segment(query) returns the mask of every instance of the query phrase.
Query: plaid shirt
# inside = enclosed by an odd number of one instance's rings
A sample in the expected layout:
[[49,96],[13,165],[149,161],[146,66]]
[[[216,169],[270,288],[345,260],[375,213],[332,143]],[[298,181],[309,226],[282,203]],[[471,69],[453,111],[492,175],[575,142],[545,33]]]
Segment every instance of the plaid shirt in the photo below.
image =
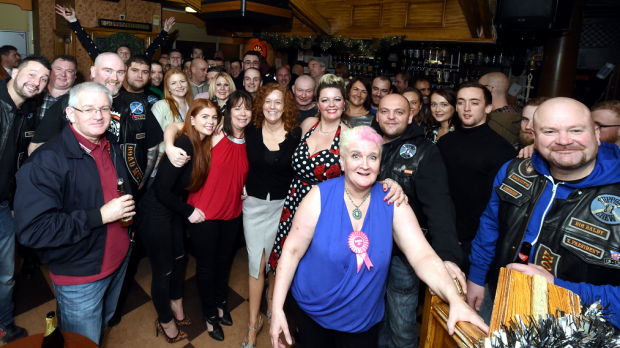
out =
[[493,112],[498,112],[515,113],[521,113],[522,111],[522,110],[516,107],[510,105],[506,105],[505,107],[493,110]]
[[49,107],[57,101],[63,96],[61,95],[57,97],[53,97],[46,89],[44,95],[43,100],[39,109],[39,118],[41,119],[44,117],[45,113],[49,108]]

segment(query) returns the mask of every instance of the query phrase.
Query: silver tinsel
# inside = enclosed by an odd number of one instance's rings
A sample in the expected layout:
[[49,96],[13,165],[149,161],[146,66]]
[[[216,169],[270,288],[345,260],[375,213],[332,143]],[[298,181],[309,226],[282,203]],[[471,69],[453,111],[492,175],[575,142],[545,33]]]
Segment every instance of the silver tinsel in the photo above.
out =
[[615,334],[614,327],[608,322],[606,309],[597,301],[591,305],[583,307],[579,316],[575,317],[560,311],[554,316],[549,314],[544,317],[534,318],[530,316],[523,318],[517,314],[508,326],[502,325],[502,330],[495,331],[490,338],[479,341],[478,348],[575,348],[579,347],[598,348],[620,348],[620,336]]

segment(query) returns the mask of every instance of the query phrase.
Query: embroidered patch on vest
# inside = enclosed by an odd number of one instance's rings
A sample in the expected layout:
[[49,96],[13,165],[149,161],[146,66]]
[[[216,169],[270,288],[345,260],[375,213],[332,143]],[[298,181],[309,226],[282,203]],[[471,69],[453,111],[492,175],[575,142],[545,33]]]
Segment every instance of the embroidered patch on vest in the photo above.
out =
[[400,149],[400,155],[402,158],[409,159],[413,157],[416,154],[417,150],[416,146],[412,144],[403,144]]
[[533,165],[531,159],[528,159],[524,161],[519,165],[519,172],[523,177],[530,178],[536,177],[538,174]]
[[29,131],[25,132],[24,136],[27,138],[30,138],[34,136],[35,132],[33,131]]
[[136,134],[136,139],[144,139],[145,137],[145,133],[140,133]]
[[144,114],[144,107],[141,102],[135,101],[131,103],[130,102],[130,107],[131,113],[138,115],[140,115]]
[[125,144],[124,151],[124,155],[127,166],[131,176],[138,184],[142,182],[143,174],[140,168],[137,163],[135,156],[136,144]]
[[158,98],[156,96],[150,95],[147,98],[148,102],[151,104],[155,104],[158,100]]
[[620,253],[616,251],[610,250],[611,258],[615,260],[620,260]]
[[406,174],[413,174],[413,171],[409,169],[405,169],[404,172]]
[[590,206],[591,212],[596,219],[604,223],[613,225],[620,224],[620,197],[615,196],[611,195],[603,194],[594,198]]
[[555,253],[549,248],[543,244],[540,244],[536,253],[534,261],[535,264],[541,266],[551,273],[555,276],[557,275],[557,269],[561,255]]
[[145,119],[145,115],[141,115],[131,114],[132,118],[135,120],[143,120]]
[[584,252],[590,255],[599,259],[602,259],[603,255],[603,250],[581,240],[571,237],[565,235],[562,240],[562,244],[579,251]]
[[504,192],[515,198],[519,198],[523,195],[522,194],[510,186],[503,183],[502,183],[499,189]]
[[610,233],[610,231],[601,227],[597,226],[576,218],[572,217],[570,221],[569,225],[579,230],[595,236],[603,239],[608,240]]
[[531,188],[532,184],[533,183],[528,180],[515,173],[511,174],[508,178],[520,186],[528,190]]

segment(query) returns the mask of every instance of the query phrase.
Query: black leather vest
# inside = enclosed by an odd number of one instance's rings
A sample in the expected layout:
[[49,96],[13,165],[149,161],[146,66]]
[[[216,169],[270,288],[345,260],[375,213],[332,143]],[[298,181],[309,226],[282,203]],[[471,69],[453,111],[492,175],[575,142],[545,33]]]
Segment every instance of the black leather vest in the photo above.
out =
[[[583,282],[595,285],[620,285],[620,183],[573,190],[565,200],[556,199],[543,221],[532,262],[543,267],[560,279],[573,282]],[[499,235],[496,246],[495,258],[491,265],[487,280],[494,294],[499,274],[499,268],[514,262],[525,234],[531,214],[544,190],[548,179],[534,169],[530,159],[516,159],[509,164],[504,182],[495,189],[500,199],[498,214],[499,224]]]
[[143,174],[147,166],[146,129],[146,124],[147,110],[150,110],[150,105],[145,94],[143,99],[128,95],[122,91],[117,98],[122,98],[120,107],[114,108],[117,114],[113,114],[111,123],[108,131],[118,136],[118,143],[120,144],[132,187],[134,192],[138,192],[137,188],[143,178]]
[[408,203],[412,208],[417,218],[421,228],[426,232],[428,226],[426,216],[422,210],[422,206],[417,197],[413,183],[419,164],[423,159],[427,149],[434,144],[422,136],[417,136],[401,143],[389,144],[389,147],[384,146],[379,177],[378,182],[387,178],[395,180],[402,188],[409,200]]

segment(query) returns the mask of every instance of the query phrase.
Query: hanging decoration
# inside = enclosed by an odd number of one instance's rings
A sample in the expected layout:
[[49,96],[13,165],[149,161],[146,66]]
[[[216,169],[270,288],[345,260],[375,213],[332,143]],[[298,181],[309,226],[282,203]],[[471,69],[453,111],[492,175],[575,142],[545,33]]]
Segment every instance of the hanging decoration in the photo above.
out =
[[317,47],[324,51],[332,50],[337,53],[352,53],[366,55],[373,55],[380,50],[385,50],[404,41],[404,36],[386,36],[369,40],[353,39],[342,36],[335,37],[330,35],[315,34],[306,39],[298,35],[289,36],[277,33],[255,33],[255,37],[262,41],[268,42],[275,49],[289,48],[294,49],[310,49]]
[[144,44],[144,40],[139,39],[135,35],[127,33],[116,33],[107,37],[103,49],[104,52],[116,52],[120,46],[126,46],[130,48],[132,55],[140,54],[138,55],[144,54],[145,50]]
[[616,336],[613,326],[609,322],[610,311],[598,301],[590,305],[582,306],[581,315],[576,317],[559,311],[555,316],[550,314],[536,318],[529,316],[522,317],[517,315],[508,326],[504,325],[502,330],[496,331],[479,342],[478,348],[616,348],[620,347],[620,337]]

